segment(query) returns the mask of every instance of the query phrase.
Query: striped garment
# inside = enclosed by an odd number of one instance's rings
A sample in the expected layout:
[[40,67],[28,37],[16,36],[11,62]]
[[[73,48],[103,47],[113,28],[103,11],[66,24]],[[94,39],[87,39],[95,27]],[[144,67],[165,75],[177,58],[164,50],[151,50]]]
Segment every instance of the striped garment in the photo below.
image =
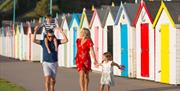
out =
[[44,27],[46,32],[51,29],[54,31],[54,28],[58,27],[57,23],[58,24],[56,19],[52,19],[51,23],[49,24],[47,24],[46,20],[43,24],[42,23],[40,27],[43,28]]

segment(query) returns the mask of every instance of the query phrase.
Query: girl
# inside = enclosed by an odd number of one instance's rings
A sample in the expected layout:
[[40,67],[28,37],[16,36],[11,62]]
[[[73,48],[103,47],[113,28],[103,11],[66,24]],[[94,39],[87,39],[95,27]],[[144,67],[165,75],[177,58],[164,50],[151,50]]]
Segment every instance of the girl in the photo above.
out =
[[76,62],[77,69],[79,73],[80,79],[80,87],[81,91],[88,91],[89,79],[89,73],[91,70],[91,65],[90,52],[94,60],[94,64],[96,65],[97,63],[94,50],[93,46],[93,42],[92,42],[90,33],[89,29],[85,28],[83,28],[80,33],[80,38],[77,39],[76,44],[77,42],[77,47]]
[[[49,54],[51,53],[51,51],[48,44],[48,40],[46,34],[47,31],[53,30],[53,33],[58,26],[57,24],[57,20],[52,18],[52,17],[49,13],[46,17],[46,21],[39,27],[44,27],[45,29],[45,36],[44,37],[45,45],[47,49]],[[54,34],[53,38],[54,36],[54,41],[53,39],[55,46],[55,51],[59,50],[58,49],[57,39]]]
[[105,86],[106,91],[110,91],[110,86],[114,85],[113,76],[113,66],[115,66],[122,70],[124,69],[124,66],[120,66],[116,63],[112,61],[112,56],[110,52],[105,52],[103,55],[103,59],[101,64],[97,65],[100,66],[102,66],[102,74],[100,82],[100,91],[103,91]]

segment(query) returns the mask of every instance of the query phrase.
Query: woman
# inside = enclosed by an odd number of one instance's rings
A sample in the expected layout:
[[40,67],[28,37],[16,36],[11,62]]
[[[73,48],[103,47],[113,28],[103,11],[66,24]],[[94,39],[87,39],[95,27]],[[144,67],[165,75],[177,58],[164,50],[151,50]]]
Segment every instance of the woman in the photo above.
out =
[[77,42],[77,48],[76,63],[77,69],[79,73],[80,77],[80,87],[81,91],[88,91],[89,77],[89,73],[91,70],[91,64],[90,53],[94,59],[94,63],[96,66],[97,62],[97,61],[95,57],[95,51],[94,53],[93,43],[90,36],[91,36],[90,33],[89,29],[85,28],[83,28],[80,33],[80,37],[81,38],[77,39],[76,44]]

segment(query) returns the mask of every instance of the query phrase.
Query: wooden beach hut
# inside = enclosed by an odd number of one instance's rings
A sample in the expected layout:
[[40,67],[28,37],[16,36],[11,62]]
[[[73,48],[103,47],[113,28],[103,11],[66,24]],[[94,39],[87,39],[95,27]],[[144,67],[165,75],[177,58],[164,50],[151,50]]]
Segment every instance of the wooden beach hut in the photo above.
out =
[[89,24],[92,17],[93,11],[87,10],[84,8],[82,14],[80,24],[80,28],[89,28]]
[[69,30],[70,28],[69,35],[69,45],[70,43],[69,47],[70,46],[69,63],[68,61],[69,67],[75,67],[76,65],[76,60],[75,60],[77,49],[76,44],[76,40],[77,40],[80,28],[80,22],[81,14],[77,13],[73,13],[75,14],[72,14],[72,18],[69,25]]
[[[71,64],[70,57],[68,56],[70,53],[70,45],[69,47],[70,43],[69,42],[65,44],[58,46],[60,47],[59,50],[60,53],[57,54],[59,54],[58,57],[59,61],[57,62],[59,62],[59,66],[66,67],[70,67],[70,62]],[[60,17],[62,18],[59,18],[61,22],[59,22],[59,26],[62,28],[68,39],[70,38],[69,33],[70,35],[69,26],[70,22],[72,18],[72,15],[68,14],[65,14]]]
[[180,44],[180,3],[179,1],[175,2],[163,2],[162,0],[161,5],[155,18],[155,21],[153,22],[153,26],[155,30],[155,70],[155,81],[163,83],[174,84],[180,84]]
[[[140,5],[136,4],[127,3],[123,4],[121,2],[121,5],[119,9],[118,14],[115,21],[116,31],[113,33],[117,35],[115,36],[114,37],[115,43],[117,43],[114,49],[115,53],[114,55],[115,59],[119,59],[115,61],[121,65],[124,65],[125,67],[125,69],[122,73],[118,72],[115,74],[118,75],[126,77],[135,77],[136,72],[136,68],[135,51],[135,29],[133,25],[133,21],[135,17],[136,11],[137,13],[138,7]],[[118,73],[120,74],[116,74]]]
[[[157,13],[158,9],[160,6],[160,2],[156,1],[152,2],[143,2],[143,0],[140,3],[138,10],[136,14],[136,18],[134,20],[134,25],[136,28],[136,69],[136,77],[142,79],[150,80],[154,80],[154,72],[155,68],[154,57],[154,30],[152,25],[154,20],[154,18]],[[151,8],[154,7],[156,8]]]
[[[104,40],[103,35],[103,30],[102,21],[104,20],[105,14],[107,11],[107,9],[101,8],[99,9],[94,9],[92,18],[90,23],[91,35],[94,45],[94,49],[96,56],[97,61],[100,63],[102,62],[102,55],[104,51],[103,48],[104,50],[103,45],[104,47],[103,38]],[[99,68],[94,67],[93,61],[95,60],[92,60],[92,69],[94,70],[101,71],[101,69]]]

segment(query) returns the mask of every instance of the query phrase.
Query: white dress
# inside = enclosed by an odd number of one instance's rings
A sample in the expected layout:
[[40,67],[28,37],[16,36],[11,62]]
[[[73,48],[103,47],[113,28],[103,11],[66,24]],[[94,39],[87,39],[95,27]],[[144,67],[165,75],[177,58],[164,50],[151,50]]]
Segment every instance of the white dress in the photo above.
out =
[[112,62],[112,61],[107,62],[106,64],[105,60],[102,64],[102,74],[100,84],[102,84],[106,85],[104,84],[113,86],[114,85],[113,72],[113,67],[111,66]]

